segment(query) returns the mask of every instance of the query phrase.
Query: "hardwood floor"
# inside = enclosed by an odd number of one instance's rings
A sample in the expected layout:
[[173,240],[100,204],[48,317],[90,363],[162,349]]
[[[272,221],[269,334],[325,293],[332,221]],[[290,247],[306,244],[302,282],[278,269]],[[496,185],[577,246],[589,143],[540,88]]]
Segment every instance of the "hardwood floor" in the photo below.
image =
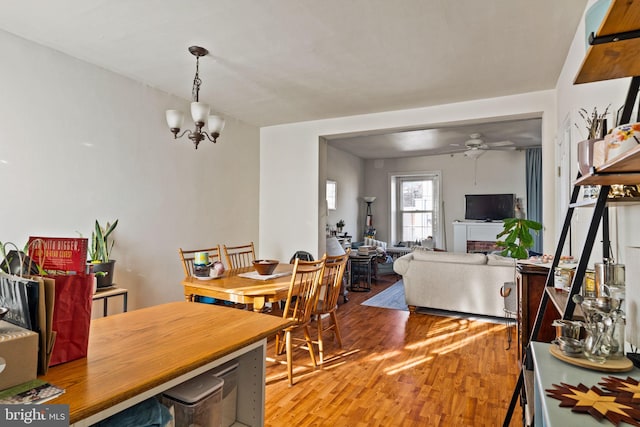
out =
[[[308,352],[300,348],[294,355],[294,386],[288,387],[285,356],[275,356],[273,340],[269,340],[268,350],[265,425],[273,427],[286,426],[498,426],[502,424],[518,374],[515,345],[506,351],[507,339],[505,325],[473,320],[437,316],[366,306],[359,304],[395,282],[394,276],[383,276],[388,279],[373,285],[371,293],[349,293],[349,302],[340,305],[338,312],[344,348],[340,350],[334,340],[325,337],[325,363],[314,370]],[[510,425],[521,426],[522,412],[518,404]]]

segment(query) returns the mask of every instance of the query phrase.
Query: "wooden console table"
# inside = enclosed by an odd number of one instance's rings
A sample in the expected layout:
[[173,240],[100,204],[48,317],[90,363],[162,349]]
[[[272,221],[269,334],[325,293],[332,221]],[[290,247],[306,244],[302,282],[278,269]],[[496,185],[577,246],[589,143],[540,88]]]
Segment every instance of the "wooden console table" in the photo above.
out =
[[[528,344],[542,296],[545,291],[545,285],[550,266],[544,265],[538,265],[520,261],[517,266],[517,289],[518,293],[517,297],[518,305],[518,361],[522,363],[525,351]],[[555,338],[555,330],[551,324],[554,320],[562,317],[551,305],[547,305],[544,315],[545,321],[538,334],[537,341],[549,342]]]
[[238,361],[238,421],[249,426],[262,426],[264,422],[265,359],[266,338],[291,323],[278,317],[213,305],[186,302],[174,302],[92,320],[87,357],[51,367],[46,375],[39,378],[65,389],[65,394],[49,402],[53,404],[69,404],[70,422],[73,426],[89,426],[230,360]]

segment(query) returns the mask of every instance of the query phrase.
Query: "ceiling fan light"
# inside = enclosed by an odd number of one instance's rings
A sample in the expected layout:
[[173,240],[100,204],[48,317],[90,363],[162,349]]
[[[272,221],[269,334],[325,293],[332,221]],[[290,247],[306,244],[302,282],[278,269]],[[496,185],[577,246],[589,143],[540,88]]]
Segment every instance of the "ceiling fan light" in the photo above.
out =
[[201,123],[203,124],[207,122],[210,110],[210,106],[206,103],[200,102],[191,102],[191,113],[194,123]]
[[484,150],[476,149],[471,149],[473,150],[469,150],[464,153],[465,156],[474,159],[476,159],[483,155],[485,152]]
[[170,129],[181,129],[184,121],[184,115],[182,111],[176,110],[166,110],[166,120],[167,124]]

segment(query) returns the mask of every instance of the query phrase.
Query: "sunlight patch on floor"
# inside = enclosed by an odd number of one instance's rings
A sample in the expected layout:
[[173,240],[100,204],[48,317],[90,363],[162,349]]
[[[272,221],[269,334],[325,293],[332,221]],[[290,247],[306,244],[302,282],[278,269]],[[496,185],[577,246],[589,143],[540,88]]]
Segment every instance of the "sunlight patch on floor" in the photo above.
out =
[[425,363],[429,362],[434,359],[434,356],[423,356],[421,357],[412,359],[402,362],[401,364],[397,364],[384,370],[385,375],[395,375],[405,370],[410,369]]
[[[464,333],[466,335],[473,329],[478,329],[479,327],[474,327],[473,324],[471,328],[462,330],[457,330],[434,336],[427,336],[426,339],[406,345],[405,349],[414,351],[421,348],[432,347],[431,351],[438,354],[445,354],[460,348],[474,340],[480,339],[488,334],[493,333],[495,328],[489,328],[483,331],[479,331],[473,332],[473,335],[468,337],[456,338],[456,336]],[[439,347],[436,346],[443,341],[450,343]],[[496,325],[497,329],[501,329],[505,327],[503,326]],[[482,325],[484,329],[486,326]]]
[[402,354],[402,351],[398,350],[394,350],[375,355],[368,358],[368,360],[376,362],[379,361],[385,360],[391,357],[397,356]]

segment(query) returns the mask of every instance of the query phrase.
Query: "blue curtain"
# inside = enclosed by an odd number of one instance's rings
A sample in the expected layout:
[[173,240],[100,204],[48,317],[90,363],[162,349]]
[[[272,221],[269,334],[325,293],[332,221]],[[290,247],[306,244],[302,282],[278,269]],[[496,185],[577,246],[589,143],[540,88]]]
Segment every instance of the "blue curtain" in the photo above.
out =
[[[542,223],[542,152],[541,148],[530,148],[526,150],[526,166],[527,216],[528,219]],[[534,246],[530,249],[536,252],[542,253],[543,244],[542,243],[542,233],[534,236],[535,241]]]

